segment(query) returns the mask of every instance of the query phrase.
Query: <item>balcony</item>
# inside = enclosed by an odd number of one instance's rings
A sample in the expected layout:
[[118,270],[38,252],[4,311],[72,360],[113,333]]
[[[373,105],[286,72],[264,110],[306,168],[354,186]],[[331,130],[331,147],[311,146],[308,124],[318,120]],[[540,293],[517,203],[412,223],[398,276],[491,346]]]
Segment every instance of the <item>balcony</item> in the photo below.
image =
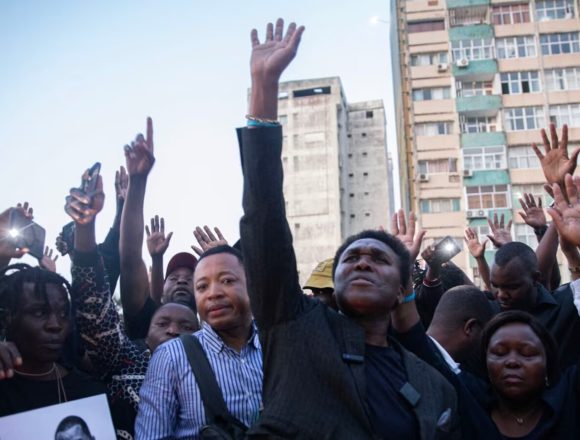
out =
[[453,75],[460,81],[490,81],[494,79],[494,77],[498,70],[497,62],[493,59],[483,60],[468,61],[466,65],[463,65],[459,62],[454,63],[452,68],[453,70]]
[[499,145],[506,145],[506,136],[504,132],[483,132],[479,133],[467,133],[461,134],[461,143],[462,147],[466,148],[473,147],[479,147]]
[[472,172],[472,177],[464,177],[464,186],[472,186],[504,184],[510,184],[510,178],[508,170],[478,170]]
[[457,112],[464,116],[492,116],[496,115],[501,107],[501,95],[478,95],[480,96],[460,97],[456,97],[456,104]]
[[447,5],[448,9],[465,8],[488,5],[490,4],[490,0],[446,0]]
[[457,27],[449,29],[449,37],[451,41],[465,40],[478,39],[489,39],[494,38],[494,34],[492,26],[488,24],[477,24],[473,25]]

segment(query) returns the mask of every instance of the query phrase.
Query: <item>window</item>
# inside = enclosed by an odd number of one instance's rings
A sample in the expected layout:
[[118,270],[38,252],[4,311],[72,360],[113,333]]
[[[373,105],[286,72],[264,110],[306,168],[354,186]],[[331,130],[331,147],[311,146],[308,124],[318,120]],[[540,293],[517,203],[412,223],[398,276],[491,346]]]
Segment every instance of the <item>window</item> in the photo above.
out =
[[436,88],[431,88],[413,89],[413,100],[416,101],[446,99],[450,99],[450,87],[434,87]]
[[464,148],[463,152],[464,168],[470,170],[479,170],[502,169],[506,169],[506,161],[505,146],[494,146],[496,147],[472,148]]
[[452,122],[433,122],[431,123],[419,123],[415,125],[415,136],[430,136],[452,134]]
[[525,224],[514,224],[515,240],[519,242],[525,243],[533,249],[537,247],[538,243],[537,239],[534,232],[533,228],[524,223]]
[[580,104],[566,104],[560,105],[550,106],[549,111],[550,122],[560,127],[566,124],[571,127],[580,127]]
[[541,50],[543,55],[556,55],[561,54],[576,53],[580,52],[580,36],[579,32],[569,32],[567,33],[557,33],[540,35]]
[[537,21],[552,20],[556,19],[573,18],[574,11],[572,0],[536,0],[535,7],[536,5],[536,12],[535,16]]
[[509,131],[532,130],[539,129],[545,125],[544,112],[542,107],[521,107],[519,108],[513,108],[505,109],[505,116],[506,130]]
[[278,119],[280,124],[282,125],[286,125],[288,120],[288,116],[286,115],[279,115]]
[[539,160],[533,150],[530,146],[515,146],[508,149],[509,164],[510,168],[521,169],[540,168],[540,164]]
[[476,39],[453,41],[452,44],[452,52],[453,60],[457,61],[464,58],[471,60],[492,59],[494,56],[493,39],[490,38],[486,39]]
[[488,209],[509,208],[508,185],[504,184],[498,184],[496,185],[490,185],[472,186],[466,187],[468,209]]
[[457,96],[466,97],[478,96],[487,95],[491,95],[493,91],[493,81],[475,81],[473,82],[457,82],[456,85],[457,92]]
[[435,213],[456,212],[460,211],[460,198],[439,198],[441,199],[436,199],[420,200],[420,211],[423,213]]
[[543,184],[528,184],[524,185],[512,185],[513,206],[520,206],[519,201],[520,198],[523,198],[524,193],[528,193],[533,195],[536,203],[539,197],[542,202],[542,207],[547,207],[552,200],[547,194],[544,189]]
[[519,37],[510,37],[497,39],[496,44],[497,58],[502,59],[532,57],[536,57],[536,48],[534,36],[523,36]]
[[329,86],[325,87],[320,87],[308,89],[298,90],[293,91],[293,96],[294,98],[311,96],[323,94],[331,94],[331,88],[332,87]]
[[366,111],[365,113],[365,117],[366,119],[373,118],[374,116],[374,115],[373,111]]
[[429,32],[434,31],[445,30],[445,24],[444,20],[430,20],[432,21],[410,22],[407,23],[407,33]]
[[457,158],[448,158],[446,159],[426,160],[422,160],[418,161],[418,168],[420,174],[431,174],[442,173],[457,172]]
[[580,89],[580,67],[570,67],[566,68],[549,70],[545,70],[545,79],[546,89],[550,91],[571,90]]
[[473,117],[461,117],[460,120],[461,133],[473,133],[492,132],[496,132],[496,117],[478,116]]
[[500,5],[494,5],[492,11],[492,21],[494,25],[502,25],[524,23],[530,22],[529,4],[526,3],[522,4]]
[[473,225],[475,226],[470,226],[475,232],[477,235],[480,242],[481,244],[484,240],[488,239],[488,235],[492,233],[491,232],[490,229],[488,225],[481,225],[477,226]]
[[411,55],[411,66],[421,66],[434,65],[442,63],[448,63],[448,52],[434,52],[433,53],[429,53],[415,54]]
[[501,79],[502,94],[518,94],[534,92],[539,92],[541,91],[538,71],[524,71],[522,72],[515,72],[501,73],[500,77]]

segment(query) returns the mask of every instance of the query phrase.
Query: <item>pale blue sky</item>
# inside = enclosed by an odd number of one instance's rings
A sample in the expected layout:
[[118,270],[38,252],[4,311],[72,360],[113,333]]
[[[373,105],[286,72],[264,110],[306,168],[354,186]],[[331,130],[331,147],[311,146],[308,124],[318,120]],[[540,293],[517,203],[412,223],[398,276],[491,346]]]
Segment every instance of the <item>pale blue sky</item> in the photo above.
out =
[[[47,229],[47,243],[51,245],[62,226],[69,220],[62,208],[69,188],[79,184],[82,171],[98,159],[102,164],[107,203],[98,221],[98,239],[103,239],[114,213],[114,172],[124,161],[122,146],[144,129],[147,114],[154,119],[157,161],[150,177],[145,208],[146,220],[155,213],[165,217],[168,230],[175,233],[165,261],[174,253],[189,249],[194,225],[218,225],[232,242],[238,238],[238,223],[241,212],[241,176],[234,128],[244,123],[250,54],[249,31],[255,26],[262,37],[266,23],[280,16],[307,26],[298,55],[281,80],[340,76],[349,102],[382,98],[388,110],[389,140],[394,140],[391,108],[387,24],[369,25],[371,15],[388,19],[389,1],[338,2],[329,0],[257,1],[103,1],[99,2],[63,1],[0,0],[0,149],[2,160],[0,207],[5,208],[27,199],[34,208],[36,221]],[[59,264],[60,271],[66,272],[69,265]]]

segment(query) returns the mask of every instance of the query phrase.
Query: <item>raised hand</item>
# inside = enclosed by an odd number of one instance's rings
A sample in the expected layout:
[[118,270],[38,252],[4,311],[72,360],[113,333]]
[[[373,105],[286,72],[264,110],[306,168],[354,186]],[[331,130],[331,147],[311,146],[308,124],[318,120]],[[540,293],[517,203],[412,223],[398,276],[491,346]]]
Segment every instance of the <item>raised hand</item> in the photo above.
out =
[[124,201],[126,199],[128,184],[128,176],[125,167],[121,166],[119,170],[115,174],[115,187],[117,202]]
[[20,210],[27,219],[32,220],[33,218],[33,209],[29,204],[29,203],[25,201],[24,203],[17,203],[17,204],[16,208]]
[[28,252],[28,249],[24,248],[17,248],[15,245],[14,240],[10,233],[10,222],[11,212],[14,210],[20,210],[27,218],[32,218],[32,208],[29,208],[28,204],[26,201],[23,205],[19,203],[16,208],[9,208],[0,214],[0,267],[9,264],[10,258],[20,258]]
[[573,177],[569,174],[565,176],[565,188],[568,202],[562,190],[558,184],[553,184],[554,200],[554,207],[547,209],[552,218],[560,236],[569,242],[580,247],[580,177],[577,176]]
[[289,25],[285,35],[284,35],[284,20],[279,18],[276,23],[275,30],[271,22],[267,24],[265,41],[260,43],[257,30],[253,29],[251,33],[252,52],[250,61],[252,78],[270,80],[277,82],[285,68],[287,67],[295,56],[300,42],[301,36],[305,29],[303,25],[297,28],[295,22]]
[[565,123],[562,128],[562,133],[561,140],[559,141],[555,125],[550,123],[550,132],[551,142],[548,138],[546,131],[542,128],[541,133],[545,154],[541,152],[537,145],[533,142],[532,148],[539,159],[547,182],[550,185],[557,183],[563,187],[564,183],[564,176],[567,174],[573,174],[576,167],[577,158],[580,151],[578,147],[569,158],[568,153],[568,127]]
[[423,239],[427,231],[420,231],[415,235],[416,225],[416,217],[414,213],[410,211],[408,224],[405,217],[405,212],[401,209],[393,215],[391,225],[391,232],[406,246],[410,253],[411,257],[411,262],[415,261],[419,253]]
[[79,188],[72,188],[66,198],[65,211],[78,225],[85,225],[94,222],[96,215],[102,210],[104,203],[104,198],[102,176],[98,175],[95,190],[91,195],[87,194]]
[[147,247],[151,257],[160,256],[164,255],[170,243],[173,232],[170,232],[166,237],[165,230],[164,219],[157,215],[151,219],[151,229],[145,224],[145,229],[147,237]]
[[152,120],[149,116],[147,119],[147,127],[146,138],[141,133],[137,135],[134,141],[124,147],[126,160],[127,172],[130,176],[147,176],[151,170],[155,162],[153,136],[153,125]]
[[510,220],[507,225],[507,228],[505,225],[505,217],[502,213],[498,222],[498,218],[497,213],[493,214],[493,222],[491,218],[486,219],[490,228],[491,233],[487,235],[490,240],[496,248],[498,248],[509,242],[513,241],[511,235],[511,231],[512,221]]
[[466,228],[465,231],[464,239],[467,245],[469,251],[472,256],[476,259],[482,258],[484,255],[486,249],[486,245],[489,239],[485,239],[482,243],[479,240],[478,234],[471,228]]
[[56,253],[53,259],[53,249],[52,249],[47,246],[45,246],[45,248],[43,256],[39,262],[41,267],[52,272],[56,272],[56,262],[59,256]]
[[533,195],[529,193],[524,193],[523,198],[524,199],[520,198],[519,201],[523,211],[519,213],[522,218],[527,225],[535,229],[543,227],[547,225],[547,221],[546,216],[542,207],[542,200],[539,196],[537,205]]
[[193,233],[197,241],[201,248],[199,248],[193,245],[191,247],[196,254],[200,256],[205,252],[210,249],[219,246],[228,244],[227,240],[223,236],[219,228],[215,227],[214,228],[217,238],[216,237],[208,226],[204,226],[203,229],[201,227],[197,226]]
[[0,380],[5,379],[11,379],[14,375],[14,369],[22,365],[22,358],[20,353],[16,346],[13,342],[4,342],[0,341]]

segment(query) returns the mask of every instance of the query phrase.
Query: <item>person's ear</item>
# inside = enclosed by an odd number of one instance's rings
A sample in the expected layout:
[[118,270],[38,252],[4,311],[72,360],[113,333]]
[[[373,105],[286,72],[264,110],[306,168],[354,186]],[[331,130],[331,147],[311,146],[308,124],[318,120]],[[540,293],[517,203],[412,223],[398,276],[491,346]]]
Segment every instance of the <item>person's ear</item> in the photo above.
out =
[[533,271],[532,274],[532,278],[535,284],[541,283],[542,277],[542,275],[540,271]]
[[466,336],[471,337],[474,335],[477,324],[478,326],[478,321],[474,318],[469,318],[465,323],[463,327],[463,331]]

